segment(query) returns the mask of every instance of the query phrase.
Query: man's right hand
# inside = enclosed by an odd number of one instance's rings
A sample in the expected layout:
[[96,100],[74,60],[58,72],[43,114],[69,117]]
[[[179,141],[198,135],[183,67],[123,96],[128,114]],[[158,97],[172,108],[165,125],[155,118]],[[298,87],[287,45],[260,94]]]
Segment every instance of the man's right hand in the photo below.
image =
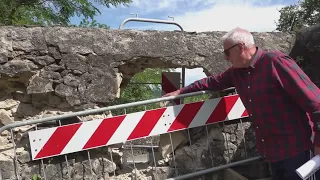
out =
[[181,92],[180,90],[176,90],[176,91],[171,92],[164,95],[161,97],[175,96],[179,95]]

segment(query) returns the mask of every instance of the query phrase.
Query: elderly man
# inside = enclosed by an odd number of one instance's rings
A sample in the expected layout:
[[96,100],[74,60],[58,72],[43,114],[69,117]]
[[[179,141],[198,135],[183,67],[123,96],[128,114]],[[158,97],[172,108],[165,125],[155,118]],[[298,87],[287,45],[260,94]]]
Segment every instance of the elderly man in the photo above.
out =
[[[267,52],[260,48],[255,46],[254,39],[251,33],[244,29],[236,28],[222,36],[222,41],[224,49],[225,58],[232,63],[232,66],[223,73],[216,76],[211,76],[197,81],[176,91],[169,93],[163,96],[175,96],[180,94],[204,90],[208,90],[219,91],[231,87],[235,87],[250,116],[256,135],[256,146],[260,155],[270,162],[271,166],[273,179],[278,180],[296,180],[301,179],[295,172],[296,169],[309,160],[315,154],[320,154],[320,90],[298,66],[292,58],[278,51],[273,51]],[[314,124],[314,129],[315,133],[314,142],[311,141],[312,130],[309,124],[309,116]],[[316,179],[320,180],[319,171],[310,179]]]

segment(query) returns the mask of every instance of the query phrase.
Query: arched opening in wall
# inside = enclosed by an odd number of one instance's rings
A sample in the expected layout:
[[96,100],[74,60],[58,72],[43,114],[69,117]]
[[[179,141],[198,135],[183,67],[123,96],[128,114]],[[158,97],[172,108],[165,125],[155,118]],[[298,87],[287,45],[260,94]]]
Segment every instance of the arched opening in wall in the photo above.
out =
[[[182,68],[180,67],[161,66],[155,67],[142,68],[143,70],[139,72],[130,72],[130,69],[124,67],[129,65],[125,65],[121,68],[119,68],[123,78],[122,84],[122,89],[119,97],[114,102],[114,104],[120,104],[129,103],[152,99],[161,97],[164,93],[162,87],[162,72],[175,72],[180,73],[180,88],[183,84],[181,80],[185,80],[184,86],[189,85],[195,81],[206,77],[203,67],[185,68],[185,78],[182,77]],[[170,135],[173,137],[169,138],[169,134],[154,135],[143,138],[134,139],[126,142],[121,146],[125,148],[122,151],[124,164],[119,174],[131,172],[135,165],[141,170],[146,169],[150,164],[153,165],[153,156],[158,165],[156,166],[169,167],[171,166],[164,160],[166,156],[171,154],[171,145],[175,150],[186,144],[187,140],[187,131],[179,131]],[[155,109],[170,105],[163,103],[153,103],[151,104],[138,106],[111,111],[113,116],[137,112],[141,112],[147,110]],[[206,94],[202,95],[184,98],[183,104],[201,101],[209,99],[210,95]],[[188,132],[197,134],[201,128],[193,128]],[[135,65],[136,71],[140,66],[142,61],[135,61]],[[148,121],[154,121],[156,117],[147,117]],[[130,79],[129,78],[130,75],[134,75]],[[196,140],[192,137],[193,142]],[[133,123],[136,119],[132,119]],[[139,131],[144,132],[141,129]]]
[[[199,67],[195,68],[185,68],[185,78],[182,77],[183,75],[181,67],[177,68],[164,68],[147,68],[142,71],[135,74],[128,80],[124,79],[123,86],[124,86],[120,93],[120,97],[113,102],[113,104],[122,104],[135,102],[157,98],[159,98],[164,94],[169,92],[163,91],[162,86],[162,72],[175,72],[180,73],[180,83],[179,87],[187,86],[195,81],[206,77],[206,75],[203,68]],[[163,107],[160,102],[151,104],[127,108],[125,110],[121,109],[113,111],[113,115],[118,115],[126,113],[131,113]],[[200,101],[208,99],[209,95],[205,94],[199,96],[187,97],[183,99],[183,103],[188,103]],[[182,81],[184,80],[184,84]]]
[[[194,82],[195,81],[199,80],[208,76],[206,75],[205,70],[205,69],[201,67],[197,67],[195,68],[185,68],[185,84],[183,85],[187,86]],[[209,99],[210,96],[207,94],[202,95],[189,97],[184,98],[184,103],[189,103],[206,100]],[[181,72],[182,75],[182,68],[176,68],[176,72]]]

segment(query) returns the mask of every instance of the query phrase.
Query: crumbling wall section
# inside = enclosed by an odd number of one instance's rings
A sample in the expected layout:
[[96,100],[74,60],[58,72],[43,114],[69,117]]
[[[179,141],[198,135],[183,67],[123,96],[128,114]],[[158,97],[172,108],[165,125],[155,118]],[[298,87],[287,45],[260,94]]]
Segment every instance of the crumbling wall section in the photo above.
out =
[[[112,30],[88,28],[44,27],[0,27],[0,126],[5,125],[19,121],[54,115],[91,108],[106,106],[119,96],[120,90],[124,88],[129,79],[136,73],[142,71],[146,68],[185,67],[189,68],[198,67],[203,67],[208,75],[214,75],[222,72],[231,65],[223,57],[222,48],[219,39],[226,32],[210,32],[200,33],[157,31]],[[35,126],[29,126],[13,129],[17,145],[18,167],[18,176],[30,179],[32,174],[40,173],[39,162],[31,162],[27,134],[28,130],[33,130]],[[265,49],[278,49],[289,54],[295,39],[295,34],[276,32],[254,33],[256,44]],[[0,168],[4,179],[15,179],[13,153],[9,130],[0,135]],[[93,151],[94,174],[100,178],[121,167],[121,153],[116,152],[115,159],[117,163],[110,163],[110,158],[104,153]],[[92,171],[88,170],[89,166],[81,153],[70,157],[71,176],[75,179],[81,179],[91,177]],[[209,130],[209,134],[218,133],[231,139],[236,145],[231,145],[235,150],[240,143],[236,136],[240,130],[236,123],[230,132],[218,126]],[[66,164],[46,161],[47,165],[46,171],[52,177],[66,176],[66,170],[57,170]],[[62,121],[63,124],[110,116],[110,111],[103,114],[76,118]],[[208,147],[199,153],[208,157]],[[213,147],[217,142],[217,137],[212,137],[211,142]],[[201,167],[206,167],[207,159],[202,161]],[[177,151],[178,155],[185,152],[186,148]],[[187,163],[184,158],[176,161]],[[197,138],[193,141],[203,142]],[[147,168],[144,172],[151,174]],[[220,157],[221,151],[215,156]],[[53,172],[59,171],[58,175]]]

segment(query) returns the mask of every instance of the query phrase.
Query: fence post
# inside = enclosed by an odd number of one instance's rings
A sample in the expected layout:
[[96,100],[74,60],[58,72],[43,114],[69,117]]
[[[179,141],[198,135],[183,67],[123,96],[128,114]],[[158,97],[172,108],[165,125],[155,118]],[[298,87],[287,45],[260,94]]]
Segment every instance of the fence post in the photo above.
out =
[[[159,150],[164,159],[167,155],[173,153],[174,156],[174,151],[180,144],[187,143],[188,139],[184,131],[178,131],[166,134],[160,134]],[[161,84],[162,88],[162,95],[177,90],[181,87],[180,80],[181,82],[181,76],[180,72],[163,72],[162,75],[162,80]],[[176,99],[169,102],[162,102],[165,103],[160,106],[177,105],[181,104],[181,103],[180,99]]]

